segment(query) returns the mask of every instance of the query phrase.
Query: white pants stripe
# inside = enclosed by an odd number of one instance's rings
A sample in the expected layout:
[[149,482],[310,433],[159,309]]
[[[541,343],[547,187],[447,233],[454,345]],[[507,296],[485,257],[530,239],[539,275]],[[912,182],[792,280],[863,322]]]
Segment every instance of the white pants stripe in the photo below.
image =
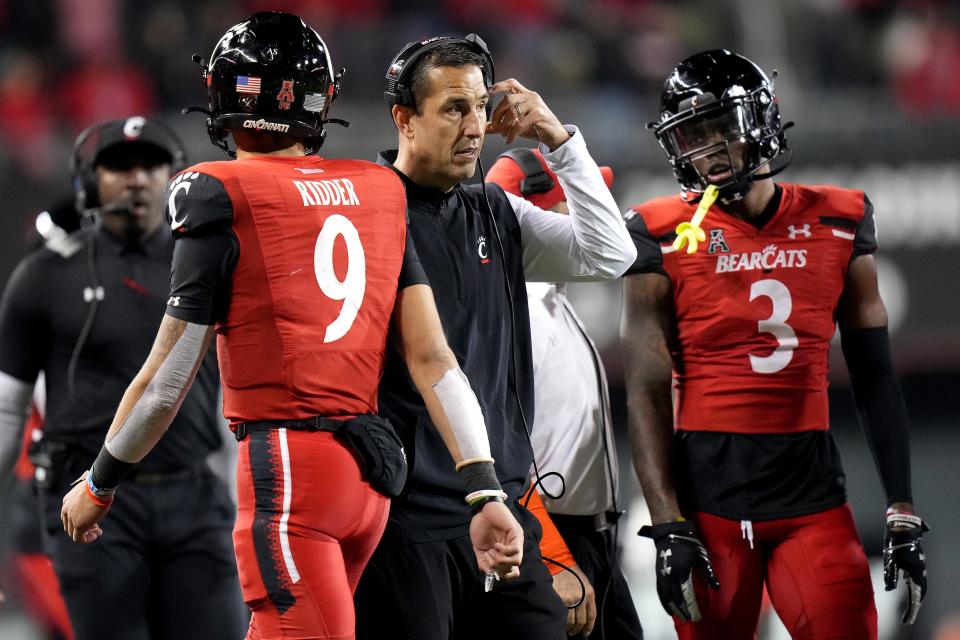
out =
[[291,552],[288,536],[288,523],[292,494],[292,486],[290,460],[286,429],[281,427],[278,432],[283,473],[283,500],[282,513],[279,524],[279,539],[284,562],[291,582],[296,583],[301,579]]

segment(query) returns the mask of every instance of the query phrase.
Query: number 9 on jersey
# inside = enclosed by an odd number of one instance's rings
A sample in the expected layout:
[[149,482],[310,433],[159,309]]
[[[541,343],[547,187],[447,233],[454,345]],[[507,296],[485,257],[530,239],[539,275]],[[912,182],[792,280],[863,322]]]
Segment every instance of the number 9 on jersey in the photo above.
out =
[[[314,253],[314,268],[317,282],[324,295],[333,300],[342,300],[343,304],[339,315],[326,329],[324,342],[329,343],[340,339],[350,330],[357,316],[364,297],[366,281],[364,250],[357,229],[347,217],[339,214],[334,214],[327,218],[317,238]],[[335,242],[338,237],[342,237],[346,243],[347,255],[347,269],[343,280],[338,279],[334,269],[333,257]]]

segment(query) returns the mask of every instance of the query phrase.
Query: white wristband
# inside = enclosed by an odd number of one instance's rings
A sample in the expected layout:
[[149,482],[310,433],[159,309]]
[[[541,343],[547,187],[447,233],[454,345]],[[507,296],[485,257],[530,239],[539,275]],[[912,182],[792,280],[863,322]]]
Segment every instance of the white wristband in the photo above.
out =
[[886,516],[886,522],[887,526],[893,528],[900,527],[908,529],[917,529],[923,527],[923,520],[918,516],[904,512],[888,509]]
[[502,502],[505,502],[508,497],[506,493],[500,490],[478,490],[480,491],[475,491],[469,494],[465,497],[465,501],[471,505],[478,500],[489,497],[497,499]]

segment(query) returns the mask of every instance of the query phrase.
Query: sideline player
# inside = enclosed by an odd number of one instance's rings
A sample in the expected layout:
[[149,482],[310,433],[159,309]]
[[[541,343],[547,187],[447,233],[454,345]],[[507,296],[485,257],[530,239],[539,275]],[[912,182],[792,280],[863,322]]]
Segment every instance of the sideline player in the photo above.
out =
[[523,532],[503,502],[479,404],[444,339],[429,287],[405,233],[406,198],[401,182],[392,171],[366,162],[307,157],[322,144],[327,112],[340,87],[322,38],[294,15],[264,12],[230,29],[218,43],[205,70],[210,108],[208,127],[213,142],[226,149],[228,132],[236,144],[237,161],[198,164],[177,175],[170,184],[168,212],[176,243],[168,312],[149,358],[128,390],[93,468],[64,500],[63,525],[75,541],[92,542],[102,533],[96,523],[109,507],[121,475],[159,441],[195,374],[199,356],[217,333],[226,414],[240,443],[238,474],[239,513],[234,538],[244,596],[253,612],[248,638],[353,638],[355,623],[351,594],[383,531],[390,503],[385,493],[396,494],[405,474],[402,450],[388,422],[374,414],[391,316],[396,344],[454,459],[476,513],[469,524],[475,563],[492,577],[515,577],[522,559]]
[[[847,503],[838,451],[828,430],[827,353],[838,324],[858,410],[888,498],[885,570],[887,589],[893,589],[901,570],[910,592],[904,622],[913,623],[926,588],[925,562],[920,543],[925,524],[914,514],[910,483],[908,435],[904,404],[891,362],[886,312],[878,291],[874,252],[877,247],[872,205],[863,192],[836,187],[775,183],[771,178],[786,166],[789,155],[772,83],[752,61],[722,49],[681,60],[664,85],[658,122],[651,124],[684,193],[647,202],[628,212],[628,226],[638,248],[638,259],[626,280],[622,335],[634,462],[654,525],[641,531],[657,543],[657,591],[681,638],[753,638],[764,584],[782,621],[794,638],[877,638],[877,619],[867,561]],[[692,579],[697,570],[714,590]],[[675,404],[671,402],[671,377],[676,386]]]

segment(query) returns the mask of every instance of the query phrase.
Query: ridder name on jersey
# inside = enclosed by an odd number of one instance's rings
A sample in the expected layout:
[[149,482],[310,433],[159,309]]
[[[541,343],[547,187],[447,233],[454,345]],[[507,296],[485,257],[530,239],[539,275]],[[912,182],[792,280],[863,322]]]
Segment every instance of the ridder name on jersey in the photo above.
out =
[[807,265],[806,249],[794,249],[782,250],[772,245],[759,252],[741,253],[717,256],[716,273],[756,270],[757,269],[770,270],[778,268],[803,268]]
[[347,177],[327,180],[293,180],[294,185],[300,193],[304,206],[359,206],[360,202],[355,192],[353,183]]

